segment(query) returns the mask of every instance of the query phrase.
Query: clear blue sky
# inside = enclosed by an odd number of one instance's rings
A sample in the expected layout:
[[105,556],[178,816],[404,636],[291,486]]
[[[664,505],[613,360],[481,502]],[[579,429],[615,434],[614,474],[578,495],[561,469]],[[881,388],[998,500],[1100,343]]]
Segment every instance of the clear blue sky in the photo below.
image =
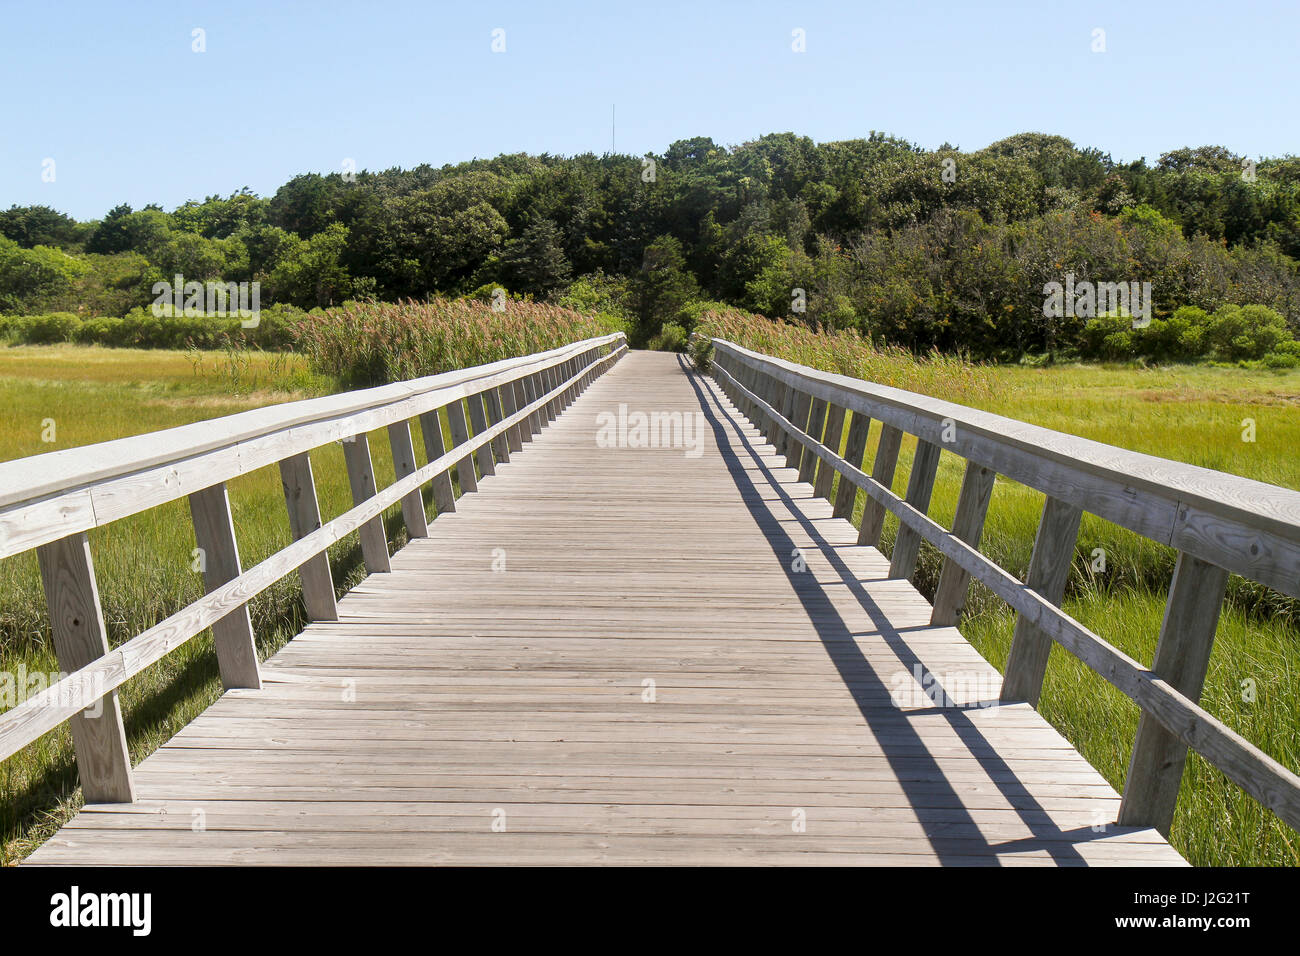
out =
[[[609,151],[611,104],[617,104],[617,151],[640,154],[698,134],[730,146],[768,132],[793,131],[824,142],[886,131],[931,148],[946,141],[970,150],[1020,131],[1052,132],[1131,161],[1185,145],[1221,144],[1250,157],[1295,153],[1300,94],[1295,71],[1300,2],[1143,2],[976,2],[970,0],[810,3],[606,0],[602,2],[243,2],[4,2],[0,15],[0,72],[6,92],[0,156],[0,205],[45,203],[82,219],[97,218],[118,202],[176,204],[246,186],[267,197],[297,172],[339,170],[346,157],[369,169],[446,163],[516,151],[566,154]],[[206,53],[192,53],[192,29],[206,30]],[[1093,28],[1105,29],[1106,53],[1091,52]],[[492,29],[505,29],[506,52],[492,53]],[[806,30],[806,53],[791,51],[793,29]],[[44,159],[55,159],[55,182],[41,182]]]

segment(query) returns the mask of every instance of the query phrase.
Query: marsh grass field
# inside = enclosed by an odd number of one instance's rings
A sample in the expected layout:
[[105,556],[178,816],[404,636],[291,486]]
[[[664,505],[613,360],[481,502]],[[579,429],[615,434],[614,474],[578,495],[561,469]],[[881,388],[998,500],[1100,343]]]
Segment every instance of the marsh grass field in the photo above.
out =
[[[842,372],[851,360],[854,374],[1128,448],[1300,489],[1300,372],[1186,367],[983,367],[952,360],[922,362],[871,353],[854,358],[833,342],[747,341],[733,328],[715,334],[807,364]],[[136,434],[331,391],[335,382],[312,374],[301,356],[286,353],[149,351],[60,345],[0,349],[0,461]],[[1234,577],[1219,629],[1203,702],[1207,710],[1292,769],[1300,769],[1296,708],[1300,698],[1300,619],[1295,604]],[[118,644],[202,595],[201,580],[189,567],[194,539],[186,503],[180,500],[90,533],[110,642]],[[1064,607],[1080,621],[1142,662],[1151,660],[1175,555],[1173,551],[1086,515]],[[1193,863],[1204,865],[1300,865],[1298,837],[1193,754],[1185,777],[1171,842]],[[63,824],[81,804],[67,725],[0,764],[0,858],[15,863]],[[1041,710],[1118,790],[1122,788],[1138,713],[1132,703],[1057,647],[1050,665]],[[205,634],[130,681],[121,692],[133,763],[149,754],[220,695],[220,684],[210,638]],[[0,560],[0,673],[58,671],[49,643],[44,600],[33,554]],[[247,568],[290,542],[278,471],[268,467],[229,483],[242,560]],[[999,477],[980,549],[1016,575],[1026,571],[1043,498],[1037,493]],[[271,654],[304,625],[296,576],[290,576],[253,602],[252,613],[262,655]],[[961,630],[992,663],[1003,667],[1014,621],[1000,602],[976,585]],[[351,504],[341,448],[329,445],[312,454],[324,518],[344,512]],[[944,453],[930,514],[949,525],[961,480],[961,461]],[[337,587],[341,593],[365,575],[354,535],[330,549]],[[386,437],[370,436],[379,485],[394,480]],[[938,576],[939,553],[924,545],[917,582],[931,592]],[[904,492],[914,443],[904,445],[893,486]],[[405,543],[399,508],[385,514],[392,546]],[[57,441],[42,442],[42,422],[54,418]],[[1091,570],[1096,548],[1106,551],[1105,571]],[[1242,441],[1244,418],[1255,421],[1254,442]],[[897,525],[891,518],[881,545],[888,553]],[[1242,682],[1255,681],[1256,697],[1243,699]],[[414,440],[423,464],[421,435]]]

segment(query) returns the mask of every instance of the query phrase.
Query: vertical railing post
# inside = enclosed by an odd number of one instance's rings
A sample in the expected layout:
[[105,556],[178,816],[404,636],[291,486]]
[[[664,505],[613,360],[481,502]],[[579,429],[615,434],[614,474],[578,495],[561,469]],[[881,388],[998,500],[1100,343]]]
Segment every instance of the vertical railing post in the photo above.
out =
[[[974,548],[978,548],[996,477],[995,471],[968,460],[953,521],[952,532],[957,538]],[[969,573],[950,558],[945,557],[935,594],[930,624],[937,626],[955,625],[968,593]]]
[[[838,458],[840,453],[845,411],[841,406],[828,403],[823,442]],[[830,501],[834,479],[837,473],[830,463],[819,459],[814,487],[815,495]]]
[[[507,416],[503,411],[503,404],[502,395],[498,388],[489,388],[484,392],[490,424],[494,426],[499,424]],[[507,429],[492,440],[492,449],[497,460],[503,463],[508,463],[510,459],[510,452],[509,441],[511,429]]]
[[[388,425],[388,432],[396,479],[400,480],[417,471],[416,460],[409,421],[404,420]],[[417,488],[401,498],[401,507],[409,538],[428,537],[428,527],[421,488]]]
[[[810,437],[816,441],[821,442],[826,417],[827,403],[822,399],[815,399],[811,402],[809,419],[807,424],[806,431]],[[812,483],[819,459],[811,449],[805,447],[799,468],[799,480],[803,482]]]
[[[542,393],[542,373],[537,372],[528,376],[525,380],[527,403],[530,405],[540,400]],[[540,435],[545,419],[545,413],[543,409],[537,408],[529,416],[530,427],[533,436]]]
[[[1046,500],[1035,540],[1026,582],[1027,586],[1058,607],[1064,594],[1083,512],[1077,507],[1050,496]],[[1052,646],[1052,639],[1023,616],[1018,615],[1008,656],[1000,698],[1004,702],[1023,700],[1037,707]]]
[[[479,393],[468,396],[467,401],[469,416],[469,421],[474,431],[475,436],[481,435],[487,428],[484,406],[483,394]],[[480,473],[484,478],[495,474],[492,443],[488,442],[480,446],[474,454],[478,463]]]
[[[901,446],[902,432],[897,427],[882,423],[882,429],[879,437],[871,475],[872,479],[887,490],[891,488]],[[858,540],[858,545],[878,546],[886,512],[885,506],[867,495]]]
[[[928,511],[940,457],[940,446],[919,438],[912,462],[905,501],[923,514]],[[900,520],[892,552],[889,577],[911,579],[915,571],[921,539],[920,532]]]
[[[844,458],[850,464],[860,469],[864,461],[869,434],[870,418],[862,413],[852,411]],[[834,505],[834,516],[851,520],[856,506],[857,486],[841,477]]]
[[[794,402],[793,416],[790,420],[794,429],[803,432],[807,432],[811,402],[811,396],[801,391],[796,391]],[[802,476],[801,462],[804,451],[803,445],[796,439],[792,437],[789,443],[787,451],[787,467],[799,469]]]
[[[773,408],[783,416],[787,417],[787,387],[784,383],[773,379],[773,396],[770,402]],[[783,428],[773,428],[767,437],[778,456],[784,456],[788,440],[788,436]]]
[[[238,577],[242,572],[227,487],[223,482],[190,494],[188,498],[199,556],[200,567],[208,593]],[[261,683],[254,634],[247,604],[235,609],[212,625],[214,644],[223,686],[227,688],[261,688]]]
[[[440,417],[436,408],[419,416],[421,431],[427,459],[432,462],[443,456],[446,450]],[[432,481],[434,502],[437,514],[455,511],[455,495],[451,480],[450,468],[436,474]]]
[[[513,402],[512,411],[516,412],[528,404],[526,381],[526,377],[517,379],[511,384],[511,390],[513,394]],[[522,445],[532,441],[531,416],[525,416],[515,430],[516,439],[522,450]]]
[[[373,497],[377,490],[367,434],[363,432],[343,440],[343,447],[350,488],[354,505],[359,505]],[[372,573],[390,572],[391,568],[382,512],[367,521],[358,529],[364,565]]]
[[[466,443],[470,437],[466,419],[464,401],[456,400],[446,406],[451,441],[453,450]],[[477,477],[472,456],[467,455],[456,463],[457,480],[462,494],[477,491]]]
[[[94,569],[86,533],[78,533],[38,547],[36,551],[48,608],[54,646],[60,669],[69,674],[87,666],[107,654],[109,649]],[[135,797],[130,760],[117,692],[113,689],[69,720],[82,791],[87,803],[133,802]]]
[[[1181,551],[1177,560],[1151,670],[1161,679],[1195,704],[1200,701],[1228,579],[1228,571]],[[1171,828],[1187,755],[1187,746],[1146,712],[1141,713],[1118,817],[1119,826],[1154,827],[1167,838]]]
[[[301,452],[282,460],[279,465],[292,533],[295,541],[321,528],[319,506],[308,452]],[[298,568],[308,617],[310,621],[336,621],[338,617],[334,588],[326,551],[321,551]]]

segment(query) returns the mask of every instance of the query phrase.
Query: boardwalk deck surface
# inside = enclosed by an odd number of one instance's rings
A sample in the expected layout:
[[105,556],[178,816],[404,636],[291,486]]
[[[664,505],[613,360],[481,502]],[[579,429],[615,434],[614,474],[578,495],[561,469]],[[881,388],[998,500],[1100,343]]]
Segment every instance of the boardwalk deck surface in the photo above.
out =
[[[587,390],[558,420],[392,559],[392,573],[372,575],[339,603],[340,622],[312,625],[263,666],[265,689],[231,691],[136,769],[137,804],[88,806],[28,860],[39,864],[883,864],[1014,865],[1183,864],[1157,832],[1114,827],[1118,795],[1060,734],[1028,706],[966,706],[995,700],[999,676],[952,627],[929,627],[929,605],[907,582],[887,579],[888,563],[786,467],[709,380],[687,374],[673,355],[633,352]],[[678,448],[597,447],[597,416],[623,403],[629,411],[703,413],[702,455]],[[937,674],[958,706],[940,706],[923,695],[912,674]]]

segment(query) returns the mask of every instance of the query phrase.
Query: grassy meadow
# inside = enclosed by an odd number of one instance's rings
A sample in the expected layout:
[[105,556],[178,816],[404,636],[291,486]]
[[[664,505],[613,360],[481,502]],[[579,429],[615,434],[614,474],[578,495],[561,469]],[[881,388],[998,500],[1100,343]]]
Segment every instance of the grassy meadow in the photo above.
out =
[[[800,363],[911,390],[1126,448],[1300,490],[1300,371],[1186,366],[979,366],[941,355],[919,362],[903,351],[873,349],[854,335],[827,335],[732,313],[709,316],[700,331]],[[1218,630],[1202,701],[1206,710],[1291,769],[1300,772],[1300,603],[1233,575]],[[1152,661],[1177,552],[1091,515],[1084,515],[1064,608],[1079,621],[1139,661]],[[1300,838],[1197,755],[1190,754],[1171,836],[1173,845],[1196,865],[1300,865]],[[1122,790],[1139,713],[1137,706],[1069,654],[1056,647],[1052,653],[1040,709],[1117,790]],[[1043,494],[998,476],[979,550],[1024,579],[1044,499]],[[1004,668],[1016,616],[982,585],[973,584],[960,628],[965,636],[993,665]],[[942,455],[929,514],[951,527],[965,460],[945,450]],[[943,556],[923,541],[916,583],[929,596],[937,584]],[[891,490],[904,495],[916,442],[905,438]],[[888,515],[880,548],[890,554],[898,522]],[[1255,442],[1242,441],[1244,419],[1255,420]],[[1242,681],[1254,680],[1256,698],[1243,700]],[[1095,548],[1105,552],[1105,571],[1093,571]],[[866,461],[873,459],[880,426],[873,426]],[[865,497],[860,494],[854,521],[859,524]]]

